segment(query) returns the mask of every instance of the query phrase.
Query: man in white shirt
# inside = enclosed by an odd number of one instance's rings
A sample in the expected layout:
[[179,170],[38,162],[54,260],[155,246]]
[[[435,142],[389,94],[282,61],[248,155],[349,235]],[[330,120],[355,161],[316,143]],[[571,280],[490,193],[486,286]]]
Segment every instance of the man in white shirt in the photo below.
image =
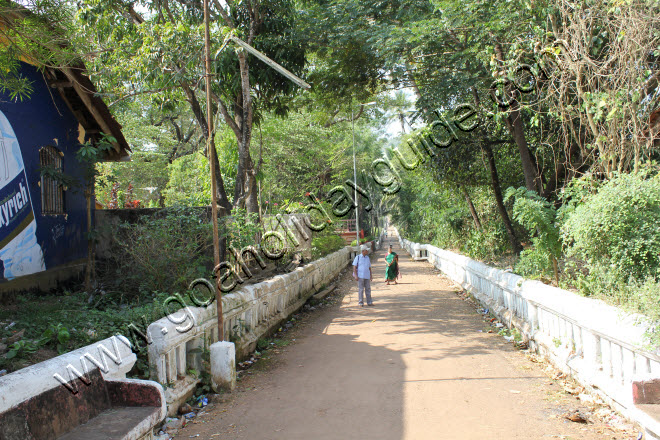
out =
[[353,276],[358,282],[358,289],[359,293],[358,298],[358,303],[362,308],[364,304],[363,299],[363,290],[366,294],[367,306],[373,306],[371,295],[371,290],[370,283],[373,279],[372,275],[370,258],[368,256],[368,249],[366,245],[362,245],[360,249],[362,254],[356,256],[353,262]]

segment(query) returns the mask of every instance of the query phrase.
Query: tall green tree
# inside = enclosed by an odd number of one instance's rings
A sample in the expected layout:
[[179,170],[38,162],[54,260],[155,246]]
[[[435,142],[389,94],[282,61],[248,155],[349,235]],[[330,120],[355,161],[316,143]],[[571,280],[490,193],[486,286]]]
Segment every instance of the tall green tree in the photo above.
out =
[[[202,23],[203,12],[200,1],[146,1],[126,3],[115,0],[82,1],[78,16],[99,55],[94,61],[97,77],[104,85],[104,92],[125,98],[147,94],[163,110],[171,110],[181,102],[186,103],[205,137],[216,127],[207,127],[205,114]],[[282,114],[287,113],[289,100],[295,91],[295,85],[271,68],[250,56],[244,49],[227,46],[227,35],[235,35],[296,74],[301,74],[305,60],[305,49],[296,31],[293,3],[287,0],[273,0],[258,2],[238,2],[229,0],[223,4],[215,0],[211,5],[212,73],[211,102],[214,126],[223,121],[234,134],[238,147],[238,166],[232,198],[228,194],[223,177],[217,173],[218,204],[228,213],[234,207],[244,207],[250,212],[258,212],[257,177],[260,165],[253,160],[250,147],[253,137],[253,126],[265,109]],[[204,149],[215,148],[213,141]]]

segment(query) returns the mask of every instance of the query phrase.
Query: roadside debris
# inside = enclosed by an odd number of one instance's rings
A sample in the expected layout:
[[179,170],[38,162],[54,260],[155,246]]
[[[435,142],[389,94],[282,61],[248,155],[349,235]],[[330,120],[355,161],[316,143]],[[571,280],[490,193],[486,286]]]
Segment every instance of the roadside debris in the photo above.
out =
[[588,423],[588,417],[579,410],[575,410],[564,414],[564,417],[569,420],[573,422],[580,423]]
[[197,406],[198,408],[202,408],[207,406],[208,404],[208,397],[207,399],[206,395],[200,395],[196,400]]
[[163,440],[171,438],[177,434],[180,429],[186,425],[186,421],[185,417],[177,418],[167,417],[164,424],[161,427],[157,437],[159,440]]
[[581,394],[584,392],[584,388],[580,386],[568,382],[563,380],[562,384],[564,391],[569,394],[574,395],[576,396]]

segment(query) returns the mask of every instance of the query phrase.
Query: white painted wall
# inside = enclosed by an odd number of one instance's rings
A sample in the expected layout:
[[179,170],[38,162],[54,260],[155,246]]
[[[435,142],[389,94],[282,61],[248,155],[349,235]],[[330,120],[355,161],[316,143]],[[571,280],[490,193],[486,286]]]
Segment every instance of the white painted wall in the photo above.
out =
[[[104,380],[143,383],[148,383],[157,386],[162,392],[162,388],[153,382],[133,379],[126,379],[126,373],[131,370],[136,361],[136,355],[132,352],[130,342],[123,336],[117,335],[109,338],[6,375],[0,378],[0,413],[7,411],[25,401],[46,391],[62,386],[66,383],[70,384],[73,379],[80,378],[88,381],[87,372],[99,367]],[[165,417],[165,396],[161,392],[161,399],[163,406],[160,412],[149,417],[134,428],[133,432],[142,433],[147,431]]]

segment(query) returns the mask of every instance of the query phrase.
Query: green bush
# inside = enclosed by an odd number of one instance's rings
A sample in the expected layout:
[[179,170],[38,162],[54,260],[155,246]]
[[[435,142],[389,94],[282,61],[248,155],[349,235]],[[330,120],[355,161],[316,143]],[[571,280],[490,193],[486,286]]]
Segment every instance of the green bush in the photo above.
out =
[[144,216],[136,223],[123,223],[114,232],[115,247],[110,265],[115,267],[115,271],[106,271],[103,284],[129,298],[156,291],[173,293],[184,292],[191,281],[197,278],[209,276],[212,263],[212,225],[190,209],[177,207],[168,209],[164,216]]
[[342,248],[346,245],[344,239],[336,234],[328,235],[314,237],[312,240],[312,258],[315,260],[323,257]]
[[525,228],[531,237],[534,249],[521,252],[520,259],[515,269],[522,275],[529,275],[536,276],[550,272],[554,274],[557,283],[559,282],[558,267],[557,259],[561,257],[562,249],[557,221],[557,210],[551,203],[541,197],[535,191],[530,191],[523,187],[516,189],[512,187],[506,190],[505,201],[514,198],[512,218]]
[[466,219],[469,215],[464,209],[460,208],[448,208],[440,211],[439,215],[441,222],[445,224],[450,231],[456,234],[460,234],[466,225]]
[[[245,209],[235,208],[232,213],[231,217],[226,218],[222,223],[223,229],[221,235],[227,239],[227,244],[228,248],[231,246],[238,250],[248,246],[254,246],[259,233],[261,232],[261,226],[259,222],[259,215],[256,213],[248,213]],[[271,227],[276,228],[276,225],[271,217]]]
[[[110,337],[118,333],[130,337],[128,325],[133,324],[146,333],[147,325],[161,318],[176,308],[178,304],[171,304],[168,311],[162,306],[168,294],[157,294],[147,300],[136,299],[129,305],[119,306],[119,297],[108,294],[103,296],[103,303],[96,307],[95,301],[90,304],[88,292],[66,292],[53,295],[24,294],[16,298],[18,308],[0,308],[0,320],[16,322],[13,329],[6,330],[0,326],[0,338],[11,336],[14,329],[24,329],[25,333],[19,344],[8,347],[13,351],[8,357],[0,356],[0,369],[6,369],[11,372],[36,362],[42,362],[44,354],[52,354],[55,350],[61,354]],[[146,342],[139,339],[136,351],[138,358],[131,377],[149,378]],[[182,297],[190,305],[187,296],[182,292]],[[48,351],[36,354],[36,350],[46,349]]]
[[473,229],[469,231],[466,237],[461,244],[460,252],[476,260],[486,261],[498,258],[508,247],[508,242],[506,236],[506,232],[502,223],[489,222],[485,224],[482,230]]
[[14,343],[10,346],[8,351],[5,356],[6,359],[20,358],[36,352],[39,348],[40,344],[34,341],[22,339]]
[[202,154],[190,154],[176,159],[173,163],[168,166],[168,171],[169,177],[164,193],[165,199],[168,206],[184,205],[185,206],[208,206],[211,202],[211,184],[208,159]]
[[71,337],[70,330],[61,323],[55,324],[51,324],[48,329],[44,330],[41,341],[44,345],[50,343],[56,346],[58,353],[62,354],[66,352],[66,347]]
[[657,281],[660,277],[660,206],[660,176],[647,168],[643,172],[617,176],[606,183],[594,194],[585,198],[584,203],[576,207],[568,214],[562,230],[567,256],[584,263],[589,274],[594,278],[605,274],[609,284],[616,282],[626,283],[630,280],[641,281],[651,277]]
[[[365,238],[360,238],[360,244],[363,244],[370,240],[371,239]],[[353,240],[350,245],[352,246],[356,246],[357,244],[357,240]]]
[[[645,315],[657,324],[660,323],[660,306],[659,302],[660,288],[660,282],[650,277],[641,282],[637,282],[627,285],[627,289],[630,293],[629,298],[632,298],[631,305],[631,309],[639,312]],[[653,339],[656,344],[660,343],[660,329],[657,329]]]
[[552,262],[549,254],[541,249],[534,247],[535,248],[526,249],[522,251],[516,264],[515,265],[515,273],[528,278],[538,278],[542,276],[548,277],[553,275]]

